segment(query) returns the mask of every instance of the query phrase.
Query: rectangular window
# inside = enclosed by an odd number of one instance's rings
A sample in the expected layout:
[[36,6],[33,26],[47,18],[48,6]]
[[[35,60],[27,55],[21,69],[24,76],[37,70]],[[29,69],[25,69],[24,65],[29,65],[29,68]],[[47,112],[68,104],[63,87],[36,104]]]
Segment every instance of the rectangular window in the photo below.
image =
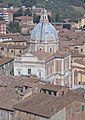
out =
[[82,112],[84,112],[84,105],[82,105]]
[[31,69],[28,69],[28,74],[31,74]]
[[75,49],[78,49],[78,47],[75,47]]
[[45,95],[46,94],[46,90],[44,90]]
[[83,52],[83,49],[81,47],[81,52]]
[[21,53],[21,49],[19,52]]
[[11,53],[13,53],[13,50],[11,50]]

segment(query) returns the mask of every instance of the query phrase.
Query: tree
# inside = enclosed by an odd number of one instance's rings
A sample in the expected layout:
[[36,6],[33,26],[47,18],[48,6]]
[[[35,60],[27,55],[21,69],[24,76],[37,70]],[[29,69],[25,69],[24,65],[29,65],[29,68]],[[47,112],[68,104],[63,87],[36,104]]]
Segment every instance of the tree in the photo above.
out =
[[48,14],[48,18],[49,22],[51,22],[51,18]]
[[9,2],[8,4],[8,8],[10,8],[10,6],[13,6],[13,3]]
[[14,12],[14,19],[16,17],[23,16],[23,9],[19,9],[15,14]]
[[24,0],[20,1],[23,2],[21,3],[27,7],[31,7],[35,5],[36,4],[36,0]]
[[33,22],[35,23],[39,23],[40,19],[40,16],[39,16],[35,14],[33,16]]
[[10,22],[8,27],[7,28],[10,33],[13,33],[20,32],[20,27],[18,22]]
[[26,9],[26,11],[24,13],[25,16],[29,15],[27,16],[32,16],[32,13],[30,9]]
[[65,24],[64,23],[63,28],[67,28],[69,30],[71,28],[71,24]]
[[56,18],[56,22],[59,22],[59,13],[57,13],[55,20]]

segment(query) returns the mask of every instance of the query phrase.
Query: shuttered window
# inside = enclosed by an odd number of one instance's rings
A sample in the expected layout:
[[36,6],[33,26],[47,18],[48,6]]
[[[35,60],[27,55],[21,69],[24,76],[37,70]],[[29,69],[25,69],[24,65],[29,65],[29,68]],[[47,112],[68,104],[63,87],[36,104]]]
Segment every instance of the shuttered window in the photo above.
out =
[[74,109],[74,105],[72,105],[71,110],[72,115],[74,115],[75,111]]
[[84,112],[84,105],[82,105],[82,112]]

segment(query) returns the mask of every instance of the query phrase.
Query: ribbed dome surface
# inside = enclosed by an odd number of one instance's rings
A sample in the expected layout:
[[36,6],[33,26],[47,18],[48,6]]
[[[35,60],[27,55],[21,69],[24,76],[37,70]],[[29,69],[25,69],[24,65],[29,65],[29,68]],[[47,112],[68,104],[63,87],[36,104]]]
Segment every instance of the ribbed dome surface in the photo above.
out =
[[40,41],[57,41],[58,39],[58,34],[56,30],[52,24],[50,23],[49,22],[47,12],[48,11],[44,8],[42,12],[40,22],[36,25],[32,31],[31,38],[31,40],[37,41],[35,40]]
[[31,40],[35,40],[36,42],[36,40],[41,41],[51,41],[49,40],[53,41],[57,41],[58,39],[58,34],[56,30],[52,24],[48,22],[41,22],[37,24],[32,31],[31,38]]

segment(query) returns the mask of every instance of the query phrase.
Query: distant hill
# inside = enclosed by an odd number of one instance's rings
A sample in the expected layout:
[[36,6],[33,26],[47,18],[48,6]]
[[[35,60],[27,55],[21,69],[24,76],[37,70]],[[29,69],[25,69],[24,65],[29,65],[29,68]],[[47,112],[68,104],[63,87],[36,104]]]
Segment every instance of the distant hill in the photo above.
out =
[[30,5],[30,7],[34,5],[37,5],[38,7],[42,7],[44,3],[44,1],[46,1],[45,3],[45,7],[50,10],[52,10],[52,14],[53,12],[52,17],[54,17],[56,21],[57,17],[60,21],[63,17],[63,19],[68,18],[72,19],[76,19],[80,17],[85,14],[85,0],[0,0],[0,2],[2,2],[4,4],[12,4],[16,6],[25,5],[29,7]]
[[85,0],[48,0],[46,3],[46,7],[51,10],[53,11],[54,15],[57,15],[57,13],[60,18],[65,18],[76,19],[80,17],[85,14]]

